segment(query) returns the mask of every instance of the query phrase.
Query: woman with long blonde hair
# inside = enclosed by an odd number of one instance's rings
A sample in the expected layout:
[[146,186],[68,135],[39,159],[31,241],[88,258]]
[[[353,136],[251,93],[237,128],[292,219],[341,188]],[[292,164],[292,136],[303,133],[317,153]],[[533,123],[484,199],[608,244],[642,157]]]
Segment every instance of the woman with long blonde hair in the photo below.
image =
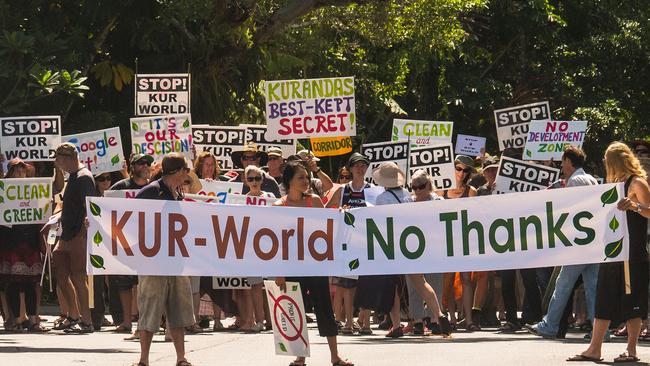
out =
[[[647,227],[650,216],[650,189],[646,180],[647,176],[638,159],[626,144],[619,142],[612,142],[607,149],[604,158],[608,183],[625,183],[625,196],[618,202],[617,208],[626,212],[629,242],[629,259],[627,263],[621,262],[600,264],[597,289],[594,326],[590,345],[586,351],[568,359],[570,361],[602,361],[601,355],[602,343],[611,320],[621,320],[626,322],[628,337],[627,350],[615,358],[613,362],[638,362],[636,349],[642,321],[648,317],[648,298],[649,268],[647,244]],[[629,285],[629,293],[625,292]]]

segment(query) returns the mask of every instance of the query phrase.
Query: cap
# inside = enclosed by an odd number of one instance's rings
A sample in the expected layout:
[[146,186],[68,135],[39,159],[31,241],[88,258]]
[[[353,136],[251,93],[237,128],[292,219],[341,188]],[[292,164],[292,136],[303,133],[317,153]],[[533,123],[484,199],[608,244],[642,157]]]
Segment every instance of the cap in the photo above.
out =
[[170,175],[175,173],[184,168],[188,168],[184,157],[177,153],[171,153],[164,156],[162,162],[162,175]]
[[455,162],[459,162],[469,167],[474,168],[475,166],[474,159],[471,158],[471,157],[464,155],[457,155],[455,158]]
[[274,156],[282,158],[282,155],[283,153],[281,149],[277,147],[270,147],[267,151],[268,156]]
[[321,160],[319,158],[314,156],[313,153],[307,150],[302,150],[298,152],[297,155],[299,155],[301,159],[306,160],[311,158],[313,160],[317,162]]
[[351,166],[358,162],[363,162],[369,165],[370,163],[369,159],[363,155],[359,153],[355,152],[349,158],[347,163],[346,164],[346,168],[350,170]]
[[50,158],[55,158],[58,156],[72,156],[77,155],[77,150],[75,145],[71,143],[67,142],[66,142],[59,145],[58,145],[53,154],[50,155]]
[[141,160],[145,160],[146,161],[150,164],[152,164],[154,160],[154,158],[150,155],[139,153],[140,154],[135,154],[131,157],[130,162],[131,165]]

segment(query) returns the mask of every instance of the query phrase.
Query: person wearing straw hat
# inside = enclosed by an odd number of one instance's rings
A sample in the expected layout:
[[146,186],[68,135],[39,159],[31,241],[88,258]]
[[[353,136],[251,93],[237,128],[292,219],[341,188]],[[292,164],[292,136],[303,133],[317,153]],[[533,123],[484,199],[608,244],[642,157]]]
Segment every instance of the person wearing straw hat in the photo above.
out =
[[[231,157],[233,164],[236,169],[245,169],[247,166],[252,165],[259,167],[265,166],[268,161],[268,154],[265,152],[259,149],[257,145],[253,143],[247,143],[241,149],[232,152]],[[272,193],[277,197],[281,197],[280,189],[275,179],[265,172],[263,178],[261,189],[264,191]],[[233,181],[243,183],[243,170]],[[249,191],[249,187],[245,184],[243,187],[242,194],[247,194]]]

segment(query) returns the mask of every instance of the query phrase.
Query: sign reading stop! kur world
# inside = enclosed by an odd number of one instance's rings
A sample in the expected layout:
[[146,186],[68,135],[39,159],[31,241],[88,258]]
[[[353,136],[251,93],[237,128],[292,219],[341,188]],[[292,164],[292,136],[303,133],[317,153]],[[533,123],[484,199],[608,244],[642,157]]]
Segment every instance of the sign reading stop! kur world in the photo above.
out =
[[42,224],[47,222],[51,214],[52,209],[50,205],[52,196],[52,178],[11,178],[11,179],[0,179],[0,225]]
[[245,128],[245,144],[253,143],[257,145],[258,149],[265,151],[272,147],[276,147],[282,149],[282,156],[286,158],[287,157],[296,154],[296,140],[294,139],[271,140],[266,138],[267,125],[240,124],[239,126]]
[[98,174],[121,170],[124,162],[120,131],[118,127],[72,135],[62,137],[62,142],[69,142],[76,146],[80,162],[84,164],[94,175]]
[[276,81],[266,81],[264,87],[266,99],[267,139],[279,139],[317,137],[356,136],[355,90],[354,77],[339,77],[336,78],[288,80]]
[[549,103],[545,101],[496,110],[494,110],[494,114],[500,151],[509,148],[522,148],[525,144],[530,121],[535,120],[550,120],[551,116]]
[[145,116],[190,113],[190,74],[135,74],[135,116]]
[[49,158],[61,141],[61,121],[60,116],[27,116],[25,117],[14,117],[0,118],[0,151],[4,154],[6,159],[10,160],[14,158],[19,158],[26,161],[51,161],[55,159]]
[[264,281],[264,285],[267,296],[269,311],[273,324],[274,341],[276,354],[304,357],[310,356],[310,352],[305,309],[303,301],[301,288],[299,282],[286,282],[286,291],[282,291],[273,281]]
[[222,170],[229,170],[235,168],[231,158],[232,152],[243,147],[245,139],[245,127],[241,126],[225,126],[203,125],[197,125],[192,128],[193,143],[196,147],[197,152],[208,151],[212,153],[216,158]]
[[361,154],[368,158],[370,164],[366,172],[365,180],[374,184],[376,184],[372,178],[372,174],[373,170],[385,162],[395,162],[407,177],[407,182],[409,181],[407,168],[409,156],[409,146],[408,141],[390,141],[386,142],[372,143],[362,145]]
[[161,161],[164,155],[173,152],[180,153],[189,159],[193,158],[192,148],[191,117],[189,114],[181,114],[177,115],[172,115],[132,118],[130,120],[130,126],[132,142],[132,151],[135,155],[141,153],[151,155],[155,161]]
[[410,157],[409,174],[412,177],[416,170],[422,169],[426,171],[433,179],[432,185],[434,190],[444,190],[456,188],[455,169],[453,147],[451,143],[443,144],[427,146],[422,146],[411,148]]
[[531,121],[528,136],[523,155],[523,160],[534,160],[547,161],[552,159],[557,161],[561,160],[564,150],[568,146],[573,146],[581,148],[585,138],[588,121]]
[[500,194],[516,192],[525,192],[535,190],[544,190],[552,183],[558,179],[560,171],[558,169],[506,157],[502,157],[500,163],[496,178],[496,183],[495,194]]

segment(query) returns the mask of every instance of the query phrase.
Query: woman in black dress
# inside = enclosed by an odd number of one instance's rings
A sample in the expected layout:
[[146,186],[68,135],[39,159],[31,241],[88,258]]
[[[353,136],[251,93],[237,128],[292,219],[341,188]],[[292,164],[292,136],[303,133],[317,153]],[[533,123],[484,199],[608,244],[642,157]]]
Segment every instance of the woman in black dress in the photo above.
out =
[[608,182],[625,182],[625,197],[619,201],[617,207],[626,212],[629,242],[629,293],[626,293],[625,262],[605,263],[600,265],[596,298],[595,319],[590,347],[583,353],[570,358],[569,361],[601,361],[601,351],[603,339],[611,321],[625,321],[628,334],[627,350],[613,360],[617,362],[638,362],[636,348],[642,320],[647,318],[648,310],[648,298],[649,268],[647,244],[647,227],[650,216],[650,189],[646,180],[648,176],[628,146],[619,142],[613,142],[608,148],[605,154],[605,164]]

